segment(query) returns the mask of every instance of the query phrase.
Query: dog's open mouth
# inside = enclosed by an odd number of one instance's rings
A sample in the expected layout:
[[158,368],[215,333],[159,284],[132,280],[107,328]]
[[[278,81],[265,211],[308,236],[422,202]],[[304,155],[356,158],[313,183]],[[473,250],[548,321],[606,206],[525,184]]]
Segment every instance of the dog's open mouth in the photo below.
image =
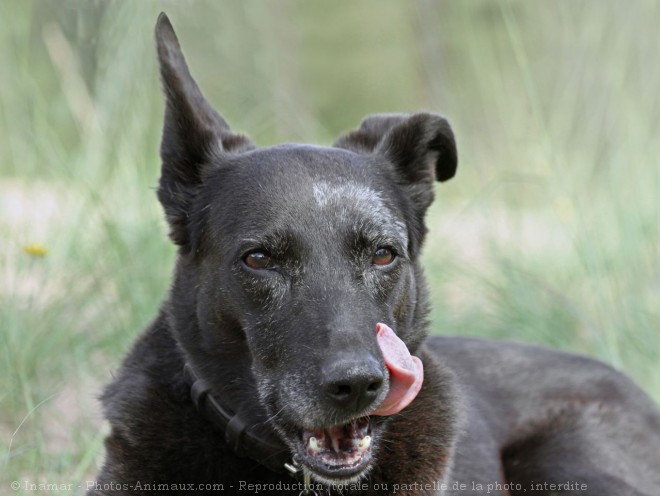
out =
[[[372,456],[373,444],[372,420],[368,415],[351,420],[346,424],[306,430],[302,431],[298,452],[301,460],[318,479],[329,481],[349,481],[358,479],[368,469]],[[420,359],[411,355],[405,343],[386,324],[378,323],[376,327],[377,339],[389,372],[389,388],[386,396],[370,414],[378,417],[394,415],[408,406],[415,398],[421,389],[423,381],[423,365]]]
[[302,460],[312,472],[324,479],[337,480],[350,480],[360,475],[368,467],[371,457],[372,435],[369,417],[363,417],[353,420],[346,424],[323,428],[302,431]]

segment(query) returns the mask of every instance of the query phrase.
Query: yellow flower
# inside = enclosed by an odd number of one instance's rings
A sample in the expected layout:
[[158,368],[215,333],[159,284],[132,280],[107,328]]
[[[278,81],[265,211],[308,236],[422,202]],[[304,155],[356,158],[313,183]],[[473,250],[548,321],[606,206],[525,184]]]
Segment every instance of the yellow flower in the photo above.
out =
[[49,253],[45,246],[37,243],[31,243],[23,246],[23,251],[29,255],[35,257],[44,257]]

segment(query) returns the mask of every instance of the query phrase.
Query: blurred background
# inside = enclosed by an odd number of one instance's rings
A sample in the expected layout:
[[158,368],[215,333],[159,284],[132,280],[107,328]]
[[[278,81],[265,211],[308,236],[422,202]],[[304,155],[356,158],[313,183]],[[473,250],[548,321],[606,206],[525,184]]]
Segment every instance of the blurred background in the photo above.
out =
[[539,343],[597,357],[632,375],[656,400],[660,400],[660,63],[660,3],[652,0],[458,1],[341,0],[332,2],[278,1],[57,1],[3,0],[0,4],[0,489],[5,494],[11,480],[73,484],[72,493],[84,492],[76,486],[95,475],[106,431],[96,397],[141,329],[153,318],[167,290],[175,254],[155,194],[159,168],[158,150],[163,108],[156,71],[153,29],[158,12],[165,10],[175,26],[192,71],[203,90],[236,131],[248,133],[258,145],[301,141],[327,145],[370,113],[429,109],[443,114],[454,124],[461,162],[456,178],[437,187],[437,200],[428,217],[430,232],[425,249],[435,332]]

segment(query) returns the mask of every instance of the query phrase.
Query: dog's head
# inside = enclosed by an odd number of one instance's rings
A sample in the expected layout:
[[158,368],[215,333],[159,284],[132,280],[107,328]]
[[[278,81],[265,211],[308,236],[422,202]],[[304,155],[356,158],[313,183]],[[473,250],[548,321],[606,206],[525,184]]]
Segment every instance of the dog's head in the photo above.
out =
[[378,115],[366,118],[360,128],[341,137],[331,148],[291,144],[257,149],[247,137],[235,133],[207,102],[189,72],[170,22],[162,14],[155,30],[166,102],[165,119],[161,150],[162,172],[158,193],[179,252],[169,308],[171,324],[186,355],[224,401],[237,410],[256,415],[261,411],[283,440],[320,481],[353,481],[367,472],[375,455],[386,418],[369,416],[389,393],[388,370],[375,333],[378,322],[389,325],[413,353],[425,337],[426,304],[418,261],[424,234],[424,214],[433,197],[433,181],[451,179],[458,165],[453,134],[446,120],[434,114]]

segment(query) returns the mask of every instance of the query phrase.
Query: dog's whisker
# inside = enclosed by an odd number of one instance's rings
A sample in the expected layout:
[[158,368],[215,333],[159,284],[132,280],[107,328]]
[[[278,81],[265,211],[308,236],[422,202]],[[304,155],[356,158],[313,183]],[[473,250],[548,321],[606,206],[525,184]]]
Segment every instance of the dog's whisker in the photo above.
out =
[[275,413],[267,418],[265,422],[267,424],[272,424],[276,419],[285,409],[285,407],[281,407],[280,410]]

